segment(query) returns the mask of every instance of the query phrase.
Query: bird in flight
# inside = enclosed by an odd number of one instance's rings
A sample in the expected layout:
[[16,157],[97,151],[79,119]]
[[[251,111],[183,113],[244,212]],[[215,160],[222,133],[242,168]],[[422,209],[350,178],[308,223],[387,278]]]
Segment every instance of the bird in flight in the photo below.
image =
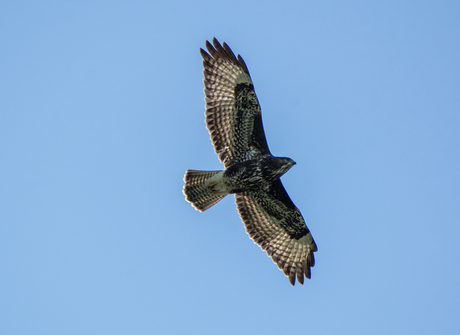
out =
[[200,48],[203,60],[204,88],[206,107],[206,125],[216,152],[225,169],[216,171],[187,170],[184,179],[185,185],[183,189],[186,199],[199,211],[205,211],[229,194],[235,194],[237,208],[249,236],[257,244],[268,254],[289,279],[291,286],[295,285],[296,278],[300,284],[304,284],[304,277],[311,279],[311,268],[315,263],[314,254],[317,250],[316,244],[300,212],[291,200],[279,178],[288,171],[295,163],[292,159],[284,157],[273,157],[269,150],[262,125],[261,110],[247,66],[240,55],[236,56],[225,42],[221,45],[214,37],[213,44],[206,40],[207,52]]

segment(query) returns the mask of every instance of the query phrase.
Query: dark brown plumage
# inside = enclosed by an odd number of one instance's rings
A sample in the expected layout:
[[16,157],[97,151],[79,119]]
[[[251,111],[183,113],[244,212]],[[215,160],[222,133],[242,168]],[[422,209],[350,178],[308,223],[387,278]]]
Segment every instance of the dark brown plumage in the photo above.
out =
[[314,256],[317,246],[299,211],[290,199],[279,178],[295,164],[291,159],[272,156],[269,150],[262,125],[261,111],[247,67],[240,55],[236,57],[226,43],[220,44],[214,37],[213,44],[206,41],[206,47],[209,53],[200,48],[203,59],[206,111],[206,124],[216,151],[226,170],[218,171],[208,171],[188,170],[184,178],[185,185],[183,190],[187,200],[197,209],[201,211],[208,209],[228,194],[235,194],[237,209],[249,235],[273,260],[289,279],[290,283],[294,286],[296,278],[303,285],[304,277],[311,278],[311,268],[315,263]]

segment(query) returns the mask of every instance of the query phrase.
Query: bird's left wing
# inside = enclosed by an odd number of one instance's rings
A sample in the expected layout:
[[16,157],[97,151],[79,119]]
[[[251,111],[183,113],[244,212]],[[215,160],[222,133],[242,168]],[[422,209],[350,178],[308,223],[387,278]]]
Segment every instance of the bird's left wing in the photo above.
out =
[[290,283],[294,286],[296,276],[299,283],[303,285],[304,277],[311,278],[311,267],[315,265],[314,252],[318,250],[315,241],[306,225],[300,212],[290,199],[279,179],[271,185],[265,188],[235,194],[236,202],[239,213],[248,234],[273,260],[289,279]]

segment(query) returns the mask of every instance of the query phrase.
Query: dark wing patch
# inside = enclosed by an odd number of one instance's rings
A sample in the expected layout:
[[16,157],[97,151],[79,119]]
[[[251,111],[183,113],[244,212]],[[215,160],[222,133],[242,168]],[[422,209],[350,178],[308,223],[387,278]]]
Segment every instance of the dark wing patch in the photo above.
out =
[[202,49],[200,51],[203,58],[206,111],[206,123],[216,152],[226,167],[235,162],[250,159],[256,155],[270,153],[266,141],[262,123],[260,106],[246,65],[239,54],[237,58],[225,42],[222,47],[214,37],[212,45],[206,40],[206,47],[209,54]]
[[291,285],[295,285],[295,277],[301,285],[304,281],[304,276],[311,279],[311,267],[315,265],[314,252],[318,250],[316,244],[299,211],[291,201],[280,180],[279,180],[268,188],[235,194],[237,207],[248,234],[273,260],[289,279]]

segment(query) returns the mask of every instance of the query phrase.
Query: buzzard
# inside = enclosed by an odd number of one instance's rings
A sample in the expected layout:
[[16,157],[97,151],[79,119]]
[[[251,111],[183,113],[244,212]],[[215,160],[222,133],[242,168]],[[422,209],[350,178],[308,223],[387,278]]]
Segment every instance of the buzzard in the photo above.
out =
[[235,194],[237,208],[248,234],[273,260],[289,279],[291,285],[295,285],[296,278],[299,283],[303,285],[304,277],[311,278],[311,269],[315,262],[313,253],[318,250],[316,244],[299,211],[288,195],[279,178],[290,169],[295,163],[292,159],[283,157],[273,157],[269,150],[262,125],[261,110],[247,66],[239,54],[237,58],[226,43],[220,44],[214,37],[213,44],[206,40],[206,47],[209,53],[200,48],[203,60],[206,110],[206,124],[216,153],[226,169],[218,171],[187,170],[184,179],[185,185],[183,191],[187,199],[198,211],[205,211],[229,194]]

